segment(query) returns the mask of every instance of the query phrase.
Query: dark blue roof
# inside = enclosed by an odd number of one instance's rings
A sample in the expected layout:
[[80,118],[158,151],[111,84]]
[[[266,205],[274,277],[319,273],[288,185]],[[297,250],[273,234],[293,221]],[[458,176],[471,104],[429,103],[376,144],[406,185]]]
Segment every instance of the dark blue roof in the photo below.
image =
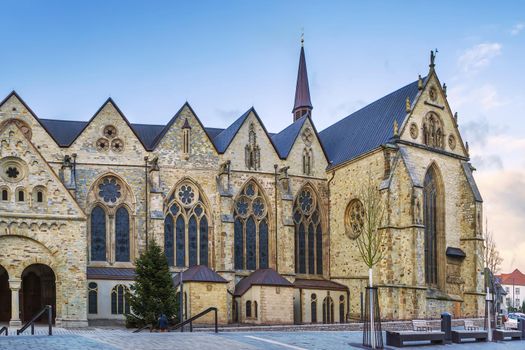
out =
[[406,98],[409,97],[412,104],[418,93],[418,80],[401,88],[368,105],[337,122],[319,133],[319,136],[331,163],[329,167],[332,167],[345,162],[374,149],[383,144],[387,143],[393,136],[393,129],[394,119],[401,126],[406,116]]
[[61,120],[43,119],[39,119],[44,127],[51,135],[56,141],[59,145],[65,147],[70,145],[77,136],[84,128],[88,122],[82,121],[71,121]]
[[244,122],[253,108],[251,108],[241,116],[228,127],[218,134],[213,140],[214,143],[219,153],[224,153],[230,144]]
[[223,128],[218,128],[206,127],[205,129],[208,134],[212,139],[214,138],[224,130]]
[[305,115],[297,120],[292,124],[280,132],[272,136],[272,140],[281,158],[286,158],[291,150],[292,147],[301,129],[305,122],[308,117]]
[[144,145],[145,145],[147,149],[153,149],[153,148],[158,137],[162,132],[166,126],[160,125],[136,124],[131,124],[132,127],[141,140]]

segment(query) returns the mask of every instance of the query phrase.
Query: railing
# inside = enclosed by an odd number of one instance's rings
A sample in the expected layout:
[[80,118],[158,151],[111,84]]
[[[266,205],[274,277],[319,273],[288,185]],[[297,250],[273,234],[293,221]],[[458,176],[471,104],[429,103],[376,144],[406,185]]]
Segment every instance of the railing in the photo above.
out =
[[48,335],[51,336],[52,334],[52,307],[51,305],[47,305],[28,322],[24,325],[21,329],[17,330],[17,335],[19,335],[25,331],[28,327],[31,327],[31,335],[34,335],[34,324],[47,310],[48,314]]
[[150,329],[150,332],[153,328],[152,325],[145,325],[133,331],[132,333],[138,333],[145,329]]
[[184,330],[184,326],[188,324],[190,324],[190,332],[194,331],[193,330],[193,324],[192,326],[193,321],[213,311],[214,313],[215,334],[216,333],[218,333],[218,317],[217,312],[218,312],[216,307],[211,307],[190,318],[180,323],[169,328],[169,332],[176,330],[180,328],[182,333]]
[[8,328],[4,326],[5,327],[0,328],[0,337],[5,331],[5,336],[8,336]]

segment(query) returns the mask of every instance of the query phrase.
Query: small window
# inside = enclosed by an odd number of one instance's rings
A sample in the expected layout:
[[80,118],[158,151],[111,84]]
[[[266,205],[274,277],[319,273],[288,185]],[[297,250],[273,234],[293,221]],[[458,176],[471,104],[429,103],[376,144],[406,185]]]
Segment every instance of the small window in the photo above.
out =
[[257,318],[258,318],[258,306],[257,301],[254,301],[254,317]]
[[17,196],[17,200],[20,202],[26,201],[25,200],[25,194],[24,190],[18,190]]
[[1,200],[4,201],[8,201],[9,199],[9,193],[7,189],[2,189],[1,196]]
[[37,194],[37,201],[38,203],[42,203],[43,201],[43,193],[42,191],[38,191]]
[[515,294],[518,295],[520,294],[520,288],[515,288]]
[[89,289],[88,294],[88,313],[91,314],[97,314],[98,312],[98,287],[97,283],[91,282],[88,286]]
[[125,314],[129,314],[130,308],[128,301],[128,297],[129,291],[127,287],[123,285],[117,285],[112,289],[111,296],[111,310],[112,314],[118,314],[122,315]]
[[248,317],[252,317],[251,306],[251,301],[247,301],[246,304],[246,315],[247,319]]

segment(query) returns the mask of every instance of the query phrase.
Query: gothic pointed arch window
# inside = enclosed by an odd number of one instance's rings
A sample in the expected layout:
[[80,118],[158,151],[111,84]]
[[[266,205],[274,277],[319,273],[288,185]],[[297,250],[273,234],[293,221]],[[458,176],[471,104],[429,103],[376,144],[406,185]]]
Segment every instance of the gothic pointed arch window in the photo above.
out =
[[203,193],[201,193],[196,185],[188,181],[183,181],[172,193],[168,200],[166,208],[164,224],[164,251],[169,265],[181,267],[199,265],[208,265],[209,223],[210,214],[204,199]]
[[130,313],[130,307],[128,297],[129,299],[129,289],[126,285],[119,284],[114,287],[111,292],[111,313],[117,315],[124,315]]
[[312,174],[313,160],[313,153],[311,148],[309,147],[305,147],[303,151],[303,174],[306,175],[310,175]]
[[309,186],[305,186],[299,192],[294,202],[293,218],[295,226],[295,269],[296,273],[307,274],[323,274],[323,236],[319,201],[313,189]]
[[434,165],[428,169],[424,179],[423,199],[424,203],[423,207],[425,231],[424,239],[425,255],[425,280],[427,284],[434,287],[438,287],[439,281],[439,264],[441,252],[442,236],[440,232],[443,226],[443,206],[441,198],[442,195],[439,184],[439,177]]
[[132,193],[122,180],[112,175],[108,175],[97,180],[88,194],[88,202],[93,203],[93,208],[90,215],[90,261],[103,262],[110,262],[129,263],[132,259],[132,255],[133,209],[134,205]]
[[269,230],[268,207],[262,191],[255,181],[251,180],[245,185],[240,194],[236,199],[234,205],[234,266],[236,270],[255,270],[261,268],[267,268],[269,265]]
[[440,117],[436,113],[430,112],[425,117],[423,123],[423,143],[427,146],[440,149],[444,149],[444,139],[443,124]]

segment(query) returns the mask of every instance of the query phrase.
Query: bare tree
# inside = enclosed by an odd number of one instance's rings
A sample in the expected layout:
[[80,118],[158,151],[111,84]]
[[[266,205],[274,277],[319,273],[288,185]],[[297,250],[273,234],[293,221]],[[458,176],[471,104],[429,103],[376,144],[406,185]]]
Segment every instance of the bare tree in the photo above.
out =
[[485,266],[490,269],[491,272],[495,275],[499,273],[500,269],[503,259],[500,254],[498,249],[492,232],[488,230],[488,221],[486,221],[485,228],[484,238],[485,242],[485,252],[484,250],[485,258]]
[[361,258],[368,268],[369,272],[369,310],[370,320],[369,324],[370,338],[370,344],[362,344],[366,346],[371,346],[374,350],[377,344],[375,331],[374,318],[376,307],[374,300],[373,288],[373,267],[381,261],[383,257],[385,247],[384,242],[386,234],[384,228],[385,208],[381,194],[373,181],[370,170],[368,173],[368,180],[361,189],[359,193],[359,198],[363,204],[362,221],[359,225],[354,226],[358,235],[356,240]]

